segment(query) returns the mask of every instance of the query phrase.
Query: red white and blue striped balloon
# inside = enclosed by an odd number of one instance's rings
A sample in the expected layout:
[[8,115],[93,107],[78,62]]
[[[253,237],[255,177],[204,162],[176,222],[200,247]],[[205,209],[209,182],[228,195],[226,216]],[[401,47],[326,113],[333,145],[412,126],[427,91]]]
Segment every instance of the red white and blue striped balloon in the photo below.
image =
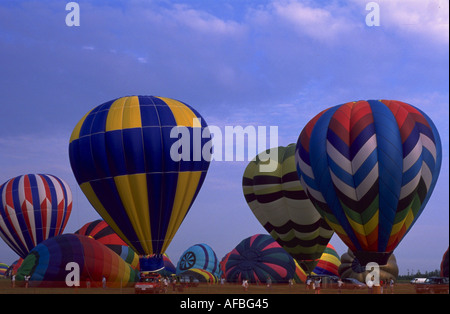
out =
[[408,104],[399,101],[385,100],[371,100],[345,103],[322,111],[305,126],[299,137],[296,148],[296,161],[298,173],[310,199],[328,223],[359,259],[374,258],[383,257],[380,261],[386,260],[421,214],[434,188],[440,169],[442,156],[439,134],[431,119],[418,109]]
[[72,196],[70,188],[66,182],[55,176],[47,174],[28,174],[16,177],[9,180],[0,186],[0,195],[1,199],[0,214],[0,236],[20,257],[25,258],[29,252],[37,245],[43,241],[51,237],[62,234],[70,215],[72,208]]

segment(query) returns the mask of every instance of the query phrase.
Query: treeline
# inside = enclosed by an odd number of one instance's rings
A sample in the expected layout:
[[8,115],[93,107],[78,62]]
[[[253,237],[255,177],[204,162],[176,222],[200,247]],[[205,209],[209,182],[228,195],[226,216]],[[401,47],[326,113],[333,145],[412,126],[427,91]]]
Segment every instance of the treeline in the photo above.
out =
[[427,271],[424,273],[423,273],[419,270],[415,273],[409,272],[409,270],[407,275],[400,275],[396,278],[399,280],[411,280],[415,278],[424,278],[436,276],[440,276],[440,270],[437,269],[432,271]]

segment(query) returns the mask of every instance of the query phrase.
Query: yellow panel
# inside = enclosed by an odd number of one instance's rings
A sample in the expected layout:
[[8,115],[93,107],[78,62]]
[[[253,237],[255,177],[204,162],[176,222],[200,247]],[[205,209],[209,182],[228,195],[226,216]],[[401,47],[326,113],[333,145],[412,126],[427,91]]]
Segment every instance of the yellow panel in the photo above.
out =
[[414,217],[413,213],[411,209],[409,209],[407,214],[404,219],[397,223],[393,225],[391,232],[391,237],[396,234],[402,229],[402,228],[404,224],[407,231],[414,219]]
[[137,128],[142,127],[141,114],[140,112],[139,99],[137,96],[126,97],[126,101],[124,105],[123,114],[123,118],[122,127],[123,129],[132,128]]
[[193,111],[182,103],[178,101],[168,98],[160,97],[156,97],[162,100],[168,105],[172,112],[178,126],[195,127],[201,127],[198,118]]
[[124,105],[126,101],[127,97],[124,97],[117,99],[111,106],[108,112],[106,124],[105,129],[105,131],[108,131],[119,130],[123,128],[123,117]]
[[127,175],[115,177],[114,179],[116,186],[126,212],[142,246],[146,254],[152,254],[151,234],[150,227],[150,221],[148,209],[149,207],[147,191],[147,187],[146,174],[135,174],[133,175]]
[[87,182],[80,185],[81,189],[91,204],[110,227],[114,230],[117,235],[121,238],[135,251],[137,251],[132,244],[127,239],[124,235],[120,230],[117,225],[108,213],[99,200],[92,188],[89,182]]
[[178,174],[178,178],[175,197],[171,215],[165,240],[162,248],[162,252],[166,252],[165,251],[173,238],[175,234],[182,222],[188,210],[197,189],[198,184],[201,177],[202,171],[197,171],[195,172],[181,172]]
[[70,143],[75,140],[80,138],[79,137],[80,131],[82,126],[85,121],[86,117],[90,114],[93,109],[92,109],[86,114],[85,114],[83,118],[78,122],[73,131],[71,135],[70,142],[68,143]]
[[354,221],[347,215],[347,219],[351,226],[360,245],[364,248],[368,248],[372,246],[374,241],[373,237],[370,236],[375,229],[377,228],[379,219],[379,211],[377,210],[376,214],[365,224],[363,225],[358,223]]
[[362,235],[368,235],[378,226],[379,216],[379,210],[377,210],[377,211],[373,216],[367,223],[363,225],[358,223],[354,221],[347,215],[347,219],[351,225],[354,231]]

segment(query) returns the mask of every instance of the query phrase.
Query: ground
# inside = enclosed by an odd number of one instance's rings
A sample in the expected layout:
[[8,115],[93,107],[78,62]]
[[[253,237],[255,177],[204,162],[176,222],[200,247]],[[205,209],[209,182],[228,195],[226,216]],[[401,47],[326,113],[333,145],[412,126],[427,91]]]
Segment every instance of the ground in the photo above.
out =
[[[191,287],[185,288],[181,291],[177,288],[175,292],[169,286],[166,295],[175,294],[237,294],[242,295],[249,294],[314,294],[314,290],[307,290],[304,284],[296,284],[290,288],[287,284],[275,284],[269,289],[264,285],[260,285],[250,284],[248,291],[244,291],[242,286],[238,284],[229,284],[227,283],[223,285],[217,284],[212,285],[202,284],[196,287]],[[28,287],[30,288],[18,287],[12,288],[10,280],[6,279],[0,279],[0,294],[134,294],[134,288],[88,288],[38,288]],[[393,294],[415,294],[414,286],[408,283],[400,283],[395,285]],[[360,289],[358,290],[342,290],[341,294],[368,294],[368,289]],[[336,289],[328,288],[321,288],[321,294],[337,294],[340,292]],[[390,288],[384,288],[384,294],[391,294]]]

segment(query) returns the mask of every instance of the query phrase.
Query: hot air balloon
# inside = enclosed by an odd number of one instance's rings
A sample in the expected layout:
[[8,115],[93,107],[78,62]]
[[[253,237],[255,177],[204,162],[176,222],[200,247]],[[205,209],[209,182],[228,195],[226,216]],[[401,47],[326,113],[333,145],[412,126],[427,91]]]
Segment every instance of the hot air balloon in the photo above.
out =
[[70,215],[72,208],[72,195],[68,184],[61,179],[55,176],[47,174],[28,174],[13,178],[4,183],[0,188],[1,205],[0,208],[0,236],[20,257],[25,258],[30,250],[43,241],[51,237],[62,234]]
[[78,230],[73,233],[90,237],[98,241],[112,250],[117,254],[135,269],[139,269],[139,256],[129,247],[126,244],[112,229],[105,221],[100,219],[85,224]]
[[[44,241],[34,248],[23,261],[17,272],[16,279],[23,282],[25,276],[30,276],[30,283],[36,287],[64,287],[71,286],[79,278],[79,286],[86,288],[88,281],[92,287],[100,287],[104,276],[106,278],[108,287],[120,287],[133,286],[139,279],[139,273],[133,269],[130,265],[121,259],[118,255],[101,243],[89,237],[80,235],[70,234],[63,234]],[[74,269],[73,263],[76,263],[79,271],[79,277],[69,276]]]
[[[313,270],[332,236],[333,232],[308,198],[300,183],[295,164],[295,144],[291,144],[286,147],[276,147],[277,167],[270,172],[260,166],[269,163],[261,158],[261,154],[248,164],[245,170],[242,183],[245,198],[251,210],[261,224],[284,249],[309,273]],[[270,152],[266,150],[265,155]]]
[[[106,223],[136,252],[142,256],[154,254],[161,257],[170,243],[196,197],[205,178],[211,155],[211,137],[205,121],[192,107],[179,101],[167,98],[150,96],[130,96],[109,101],[89,111],[77,124],[70,139],[69,152],[71,166],[77,181],[85,195]],[[155,263],[151,263],[155,268],[162,267],[163,262],[161,258]],[[144,260],[145,265],[149,260]]]
[[288,282],[289,279],[293,279],[295,275],[295,260],[269,235],[261,234],[257,234],[241,241],[231,252],[225,266],[225,277],[228,282],[242,282],[245,278],[250,282],[258,283],[267,281],[268,276],[275,283]]
[[449,277],[449,249],[448,247],[442,258],[440,266],[440,275],[443,277]]
[[7,270],[8,270],[10,266],[8,266],[8,265],[4,263],[0,263],[0,278],[2,278],[6,276]]
[[338,268],[341,264],[340,258],[334,247],[330,244],[328,244],[312,273],[314,275],[320,275],[339,276]]
[[295,158],[300,179],[309,197],[323,217],[343,241],[354,253],[362,266],[372,261],[382,265],[386,264],[390,255],[417,219],[422,212],[433,190],[439,173],[441,162],[441,145],[439,135],[432,121],[420,110],[406,103],[390,100],[370,100],[345,103],[325,110],[318,114],[304,127],[297,142]]
[[221,272],[219,261],[213,249],[207,244],[202,243],[193,245],[183,252],[178,262],[176,271],[177,275],[187,271],[192,268],[205,270],[220,278]]

